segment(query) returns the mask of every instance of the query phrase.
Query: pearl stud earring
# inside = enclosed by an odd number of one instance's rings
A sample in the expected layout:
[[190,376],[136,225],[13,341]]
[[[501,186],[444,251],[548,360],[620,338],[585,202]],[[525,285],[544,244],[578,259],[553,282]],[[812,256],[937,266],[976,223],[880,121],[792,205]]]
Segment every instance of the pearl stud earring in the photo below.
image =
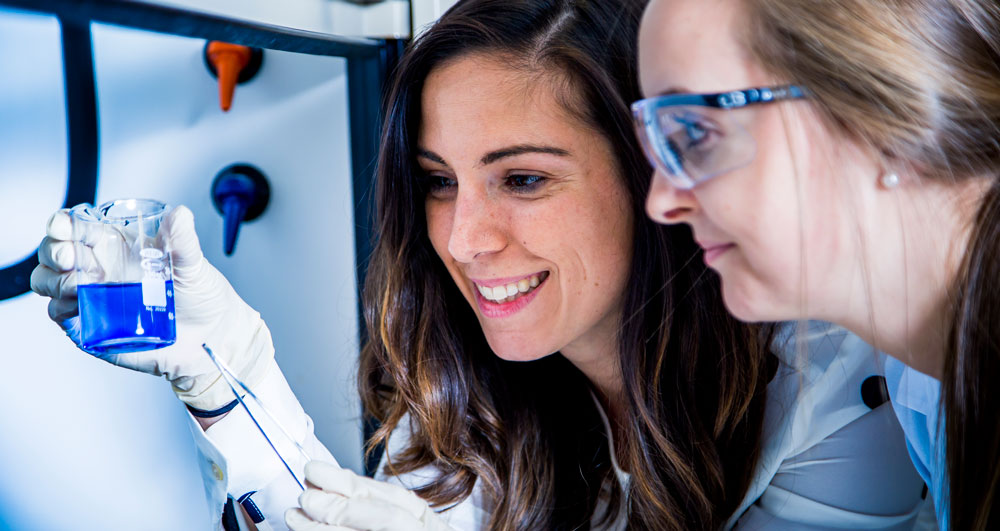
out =
[[882,186],[887,189],[891,189],[895,188],[899,185],[900,181],[898,174],[894,173],[888,173],[881,176],[880,181]]

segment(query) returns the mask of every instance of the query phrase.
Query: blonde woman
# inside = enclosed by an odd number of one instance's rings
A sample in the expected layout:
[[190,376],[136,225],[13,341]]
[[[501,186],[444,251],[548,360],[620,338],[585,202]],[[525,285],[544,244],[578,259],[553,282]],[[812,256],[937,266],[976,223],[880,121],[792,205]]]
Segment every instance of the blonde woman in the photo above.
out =
[[638,131],[656,171],[647,205],[650,216],[661,223],[689,225],[711,268],[720,274],[726,306],[744,321],[819,319],[837,322],[891,356],[884,364],[892,403],[904,429],[910,457],[930,488],[941,529],[1000,529],[1000,398],[993,387],[1000,376],[1000,7],[991,0],[835,0],[820,2],[801,0],[654,0],[645,14],[640,39],[641,80],[646,99],[634,104]]

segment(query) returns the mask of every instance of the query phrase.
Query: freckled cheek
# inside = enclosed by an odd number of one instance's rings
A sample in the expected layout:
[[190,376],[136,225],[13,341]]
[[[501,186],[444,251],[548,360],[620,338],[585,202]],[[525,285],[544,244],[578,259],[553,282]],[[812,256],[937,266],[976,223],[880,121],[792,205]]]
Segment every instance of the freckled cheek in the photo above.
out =
[[516,243],[528,256],[542,259],[555,265],[557,273],[562,276],[570,275],[572,269],[571,264],[575,261],[571,258],[579,250],[581,235],[578,226],[574,226],[575,215],[566,215],[563,209],[550,208],[537,212],[522,212],[516,216],[511,216],[508,228],[510,240]]
[[581,292],[586,296],[606,297],[609,293],[614,295],[623,291],[627,280],[632,252],[632,245],[634,240],[632,215],[627,212],[628,204],[622,204],[615,208],[605,208],[603,212],[595,206],[595,211],[601,212],[600,217],[593,218],[590,226],[592,230],[581,238],[580,250],[583,257],[583,265],[588,273],[586,281],[581,283]]
[[453,217],[452,209],[448,208],[443,205],[438,205],[428,202],[426,206],[426,219],[428,236],[435,251],[447,264],[450,260],[450,255],[448,252],[448,245],[451,233]]
[[431,245],[438,257],[445,265],[452,279],[466,297],[471,300],[471,295],[465,284],[463,276],[457,267],[448,249],[451,233],[453,216],[450,208],[442,205],[433,205],[428,203],[426,210],[426,216],[428,235]]

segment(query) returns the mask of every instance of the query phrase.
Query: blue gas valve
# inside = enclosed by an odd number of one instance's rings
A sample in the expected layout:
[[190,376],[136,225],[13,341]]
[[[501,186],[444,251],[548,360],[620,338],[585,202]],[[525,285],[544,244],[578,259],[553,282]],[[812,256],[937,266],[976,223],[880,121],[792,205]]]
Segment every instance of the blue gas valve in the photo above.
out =
[[224,251],[227,256],[233,255],[241,223],[257,219],[267,207],[270,197],[270,187],[268,181],[260,170],[248,164],[239,163],[226,167],[215,178],[212,185],[211,194],[215,207],[224,218]]

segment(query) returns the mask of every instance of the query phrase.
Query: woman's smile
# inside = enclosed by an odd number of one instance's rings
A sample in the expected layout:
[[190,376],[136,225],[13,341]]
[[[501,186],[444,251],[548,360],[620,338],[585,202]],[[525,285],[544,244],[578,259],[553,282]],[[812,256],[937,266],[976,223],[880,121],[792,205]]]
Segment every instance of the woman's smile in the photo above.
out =
[[528,305],[536,296],[549,276],[548,270],[526,276],[488,279],[476,279],[472,281],[475,288],[477,306],[484,317],[491,318],[505,318],[517,313]]

